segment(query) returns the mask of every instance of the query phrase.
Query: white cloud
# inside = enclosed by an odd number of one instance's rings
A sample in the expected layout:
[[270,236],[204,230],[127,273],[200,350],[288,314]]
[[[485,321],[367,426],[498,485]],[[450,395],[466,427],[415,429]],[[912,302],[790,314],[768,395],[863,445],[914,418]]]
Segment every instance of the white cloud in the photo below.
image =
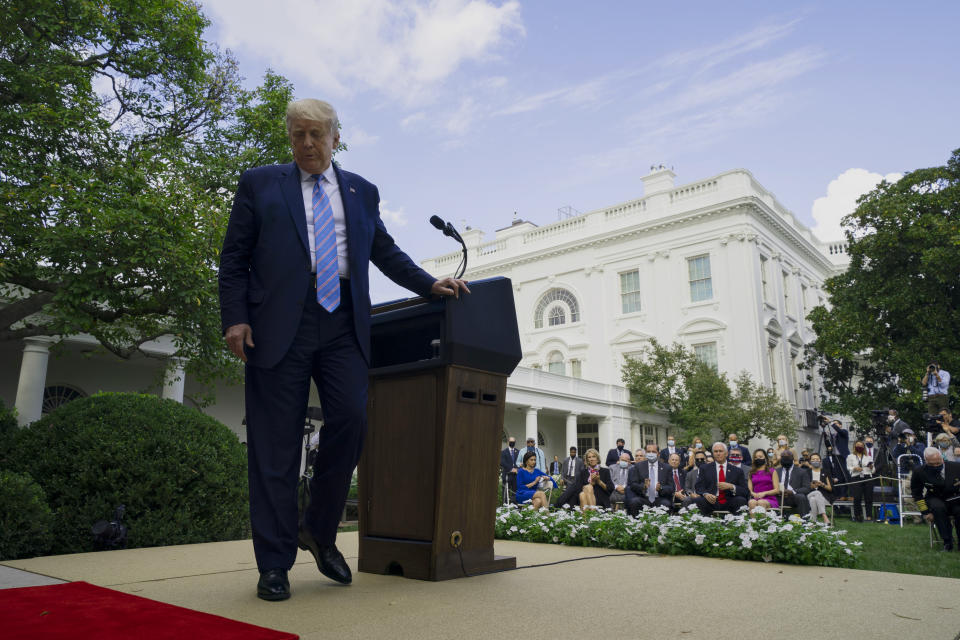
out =
[[513,37],[525,35],[518,1],[512,0],[498,6],[489,0],[436,0],[411,3],[398,0],[352,0],[348,2],[324,2],[320,0],[275,0],[269,3],[250,0],[204,0],[203,7],[220,30],[219,39],[225,46],[264,57],[283,75],[292,75],[291,70],[309,75],[316,89],[341,97],[371,88],[405,104],[420,104],[430,101],[440,84],[467,62],[481,62],[496,58],[499,49]]
[[368,132],[358,127],[353,127],[346,130],[341,136],[344,142],[350,147],[370,146],[379,141],[379,136]]
[[428,118],[424,111],[418,111],[402,119],[400,123],[402,128],[407,129],[413,128]]
[[444,128],[450,133],[456,136],[461,136],[467,133],[470,129],[472,124],[479,114],[479,108],[474,99],[470,97],[464,97],[461,101],[457,109],[445,117],[443,123]]
[[826,196],[818,198],[813,203],[812,214],[815,224],[813,231],[821,240],[831,241],[843,238],[841,219],[855,210],[857,198],[872,190],[883,180],[894,183],[901,178],[903,174],[895,173],[883,175],[858,168],[852,168],[845,171],[829,183]]
[[382,200],[379,207],[382,221],[383,220],[389,231],[390,227],[401,227],[406,226],[408,220],[403,208],[391,209],[387,207],[388,202],[386,200]]

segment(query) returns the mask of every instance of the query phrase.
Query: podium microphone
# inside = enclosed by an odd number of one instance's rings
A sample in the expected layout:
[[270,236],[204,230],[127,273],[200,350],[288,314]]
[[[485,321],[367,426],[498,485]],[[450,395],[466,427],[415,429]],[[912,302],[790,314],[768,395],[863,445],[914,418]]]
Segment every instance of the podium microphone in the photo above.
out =
[[439,230],[445,235],[453,238],[462,244],[462,251],[463,255],[457,272],[454,277],[457,279],[461,278],[466,269],[467,263],[467,248],[464,241],[460,235],[450,222],[444,222],[438,215],[432,215],[429,220],[432,226]]

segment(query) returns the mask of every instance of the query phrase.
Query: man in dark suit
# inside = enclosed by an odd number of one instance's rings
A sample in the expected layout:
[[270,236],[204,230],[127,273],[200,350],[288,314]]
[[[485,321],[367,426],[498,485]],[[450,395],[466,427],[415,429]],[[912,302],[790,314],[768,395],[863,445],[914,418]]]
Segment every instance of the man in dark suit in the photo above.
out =
[[511,503],[515,501],[518,451],[515,438],[511,436],[508,440],[508,446],[501,451],[500,460],[502,485],[506,485],[509,489],[508,499]]
[[[367,372],[370,356],[370,308],[367,270],[371,261],[395,282],[420,295],[458,295],[468,291],[463,281],[434,279],[399,249],[380,220],[378,188],[358,175],[343,171],[330,161],[339,139],[337,114],[329,104],[318,100],[299,100],[288,105],[286,125],[295,163],[251,168],[240,177],[221,253],[219,284],[222,327],[230,350],[246,363],[245,380],[249,486],[254,550],[260,575],[257,596],[271,601],[289,598],[287,571],[295,561],[298,546],[312,553],[322,574],[347,585],[353,578],[335,543],[338,523],[366,433]],[[317,387],[325,418],[311,485],[313,499],[298,526],[297,487],[301,445],[311,377]]]
[[698,476],[695,488],[699,496],[694,502],[703,514],[708,515],[717,510],[725,510],[735,514],[741,507],[746,506],[749,495],[749,491],[746,478],[740,470],[726,462],[727,454],[727,447],[721,442],[716,442],[712,447],[713,463],[706,463],[699,468]]
[[669,456],[676,453],[680,456],[680,467],[685,466],[688,459],[686,447],[677,446],[675,436],[671,435],[667,435],[667,446],[660,451],[660,458],[665,464],[669,463]]
[[958,537],[960,541],[960,462],[945,461],[940,451],[935,447],[929,447],[924,450],[924,464],[913,471],[910,483],[912,496],[926,522],[935,524],[943,542],[943,551],[951,552],[954,548],[950,519],[953,518]]
[[751,455],[749,450],[747,447],[740,443],[736,433],[730,433],[728,437],[728,453],[735,449],[739,449],[741,453],[741,460],[751,460]]
[[651,507],[662,506],[668,508],[672,507],[674,488],[670,467],[659,460],[658,450],[656,444],[648,444],[642,460],[638,453],[637,460],[629,470],[626,500],[627,509],[630,514],[636,516],[643,507]]
[[577,447],[570,447],[569,453],[569,457],[563,461],[562,478],[565,488],[575,484],[584,467],[584,463],[582,459],[577,456]]
[[681,464],[680,453],[672,453],[668,459],[668,471],[674,487],[674,493],[672,497],[673,504],[679,504],[682,506],[683,501],[688,499],[689,497],[684,489],[686,485],[687,477],[687,473]]
[[795,464],[792,452],[785,450],[780,457],[780,467],[776,469],[781,488],[781,492],[778,497],[782,505],[793,507],[800,516],[805,516],[810,512],[809,502],[807,496],[811,490],[811,476],[810,471]]
[[619,437],[616,441],[616,447],[608,451],[605,466],[609,467],[617,464],[622,454],[625,453],[630,457],[630,461],[634,461],[634,457],[629,450],[625,448],[625,440]]

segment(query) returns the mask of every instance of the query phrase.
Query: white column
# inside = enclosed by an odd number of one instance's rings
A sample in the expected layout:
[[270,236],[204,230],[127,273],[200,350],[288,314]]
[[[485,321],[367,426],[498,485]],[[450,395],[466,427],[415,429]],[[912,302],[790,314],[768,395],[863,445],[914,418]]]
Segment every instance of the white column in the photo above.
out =
[[614,448],[615,444],[613,435],[612,420],[610,417],[606,417],[601,420],[598,428],[599,444],[600,450],[603,456],[610,449]]
[[641,425],[635,421],[631,421],[630,430],[631,453],[635,452],[638,449],[643,448],[642,434]]
[[42,413],[43,396],[45,387],[49,355],[49,348],[54,340],[44,337],[33,337],[24,339],[25,343],[18,384],[15,405],[18,416],[18,422],[22,427],[40,418]]
[[162,391],[162,398],[175,400],[179,403],[183,403],[185,381],[184,360],[181,358],[170,358],[168,364],[164,377],[164,385]]
[[[577,412],[569,412],[566,417],[566,425],[565,434],[567,451],[568,453],[569,447],[577,447],[577,419],[580,414]],[[578,455],[582,455],[582,452],[578,451]]]
[[526,439],[531,439],[532,437],[537,447],[539,444],[537,414],[541,407],[535,407],[531,406],[526,409],[526,424],[525,431]]

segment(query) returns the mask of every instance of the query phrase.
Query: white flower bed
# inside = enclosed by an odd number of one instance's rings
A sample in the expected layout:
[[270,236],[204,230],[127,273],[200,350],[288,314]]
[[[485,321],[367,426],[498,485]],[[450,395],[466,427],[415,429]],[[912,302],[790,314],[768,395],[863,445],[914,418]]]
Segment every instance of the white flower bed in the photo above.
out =
[[590,510],[582,513],[574,509],[546,510],[535,511],[527,507],[520,509],[511,506],[498,508],[494,534],[501,539],[630,550],[677,555],[693,555],[797,564],[849,567],[854,565],[862,543],[845,540],[846,531],[831,529],[819,523],[807,522],[794,515],[786,523],[774,515],[760,512],[755,519],[744,515],[726,515],[723,519],[703,516],[694,508],[675,516],[663,508],[643,510],[635,519],[624,511]]

